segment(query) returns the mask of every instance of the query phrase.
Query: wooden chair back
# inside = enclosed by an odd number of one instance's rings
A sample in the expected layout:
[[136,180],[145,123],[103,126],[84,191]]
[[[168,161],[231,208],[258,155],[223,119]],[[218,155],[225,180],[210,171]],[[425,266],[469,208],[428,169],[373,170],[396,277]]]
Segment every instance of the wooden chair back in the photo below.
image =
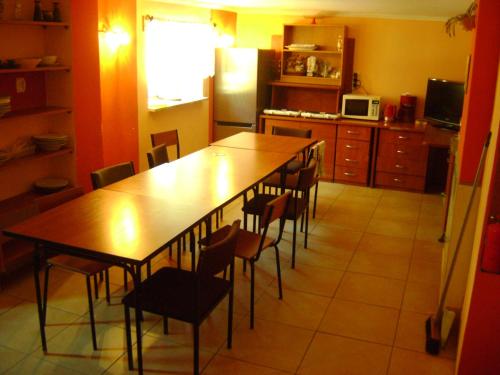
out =
[[278,219],[280,220],[278,236],[274,242],[276,246],[281,240],[285,224],[288,207],[291,197],[291,192],[288,191],[271,201],[266,204],[260,223],[261,229],[263,229],[259,245],[258,253],[256,257],[257,261],[259,259],[261,251],[263,250],[264,242],[266,238],[269,227],[271,223]]
[[317,163],[316,159],[312,158],[309,162],[307,166],[303,168],[299,171],[299,174],[297,186],[297,190],[301,191],[305,191],[310,189],[316,182],[316,175]]
[[235,220],[232,225],[228,235],[222,240],[211,245],[200,251],[198,266],[197,271],[200,278],[212,277],[218,274],[234,263],[234,253],[236,246],[238,233],[240,226],[240,220]]
[[165,144],[161,144],[159,145],[154,147],[151,151],[147,153],[148,164],[150,169],[162,164],[170,162],[169,161],[168,154],[166,145]]
[[180,146],[177,128],[173,130],[156,133],[151,134],[151,141],[153,148],[163,143],[167,148],[170,146],[176,146],[176,158],[179,159],[180,157]]
[[36,199],[35,202],[36,203],[38,212],[41,213],[78,197],[84,195],[83,187],[71,187],[71,188],[60,191],[52,194],[46,195]]
[[312,136],[312,131],[311,129],[307,129],[289,128],[285,127],[273,126],[272,129],[272,134],[275,135],[290,136],[294,137],[307,138],[311,138]]
[[94,190],[100,188],[134,175],[134,166],[132,161],[129,161],[100,169],[95,171],[91,172],[91,176],[92,184]]

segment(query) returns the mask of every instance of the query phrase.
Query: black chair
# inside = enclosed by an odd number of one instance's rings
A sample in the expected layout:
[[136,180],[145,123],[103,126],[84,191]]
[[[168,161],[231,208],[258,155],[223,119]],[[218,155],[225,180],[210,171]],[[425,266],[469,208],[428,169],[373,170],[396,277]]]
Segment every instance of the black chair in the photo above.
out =
[[[272,126],[272,134],[275,135],[289,136],[293,137],[308,138],[310,139],[312,136],[312,130],[310,129],[288,128],[286,127]],[[300,168],[304,167],[305,163],[305,154],[302,156],[303,160],[297,159],[291,161],[287,163],[286,170],[286,174],[293,174],[297,173]]]
[[[285,222],[285,217],[291,196],[290,191],[284,194],[267,203],[264,208],[261,223],[262,235],[244,230],[240,230],[234,256],[240,258],[245,262],[249,260],[251,269],[250,314],[250,328],[253,329],[254,325],[254,286],[255,268],[254,264],[260,259],[261,252],[273,246],[275,250],[279,296],[279,300],[283,297],[282,292],[281,275],[278,244],[281,240]],[[232,228],[228,225],[221,228],[202,241],[204,243],[216,243],[227,235]],[[280,219],[278,234],[274,239],[267,236],[269,225],[277,219]]]
[[151,151],[147,153],[148,165],[150,169],[165,163],[168,163],[169,161],[168,155],[167,148],[165,144],[161,144],[159,145],[154,147]]
[[[177,128],[173,130],[165,131],[164,132],[154,133],[150,135],[151,139],[152,146],[155,147],[164,144],[167,149],[171,146],[175,146],[176,150],[176,158],[179,159],[180,157],[180,146]],[[171,161],[168,156],[168,150],[167,152],[167,162]]]
[[[91,278],[93,277],[94,284],[95,298],[98,299],[98,286],[97,275],[104,272],[105,276],[106,295],[106,299],[109,304],[110,296],[108,264],[63,254],[50,257],[46,260],[46,266],[42,310],[43,308],[43,324],[45,324],[45,320],[47,308],[48,289],[50,269],[54,267],[62,268],[64,270],[81,274],[86,277],[87,295],[88,299],[90,320],[93,346],[94,350],[97,350],[97,346],[93,305]],[[82,187],[75,187],[38,198],[36,201],[38,210],[41,213],[83,195],[84,193]],[[43,249],[50,254],[51,248],[46,246]]]
[[[141,284],[140,289],[140,310],[164,316],[164,332],[168,333],[168,317],[193,324],[194,354],[194,374],[199,374],[199,327],[217,305],[223,300],[225,296],[229,295],[227,347],[231,349],[232,341],[233,297],[234,275],[234,253],[238,238],[240,221],[236,220],[232,225],[226,236],[219,241],[201,250],[196,272],[166,267],[159,270]],[[129,363],[129,369],[133,368],[130,312],[129,309],[137,306],[137,297],[135,289],[127,295],[123,300],[125,312],[127,347]],[[222,272],[226,273],[229,266],[229,280],[216,276]]]

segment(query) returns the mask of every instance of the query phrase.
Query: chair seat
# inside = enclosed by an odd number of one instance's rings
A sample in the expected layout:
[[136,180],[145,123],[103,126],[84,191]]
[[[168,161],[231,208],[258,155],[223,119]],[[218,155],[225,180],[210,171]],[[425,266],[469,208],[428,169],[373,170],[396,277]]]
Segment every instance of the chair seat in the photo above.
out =
[[[261,238],[259,234],[240,229],[237,240],[235,252],[235,257],[250,260],[256,256],[258,252],[259,245]],[[228,225],[222,227],[215,232],[211,234],[209,240],[205,238],[199,242],[206,246],[213,244],[223,239],[228,234],[231,227]],[[262,250],[274,245],[274,240],[268,237],[265,237]]]
[[[229,290],[231,286],[230,282],[222,279],[214,277],[208,278],[199,283],[200,287],[199,294],[200,298],[198,302],[198,313],[196,313],[196,305],[194,299],[196,286],[198,282],[198,275],[190,271],[174,268],[164,267],[159,270],[141,284],[141,309],[148,312],[164,316],[168,316],[175,319],[191,323],[197,323],[202,321],[225,296]],[[136,307],[136,292],[133,291],[123,298],[123,303],[129,307]]]
[[58,255],[48,259],[47,264],[59,267],[74,272],[90,276],[105,270],[110,266],[104,263],[72,256],[68,255]]
[[277,197],[276,195],[270,194],[258,194],[246,202],[242,208],[242,211],[247,214],[255,215],[259,216],[263,213],[265,205]]
[[[263,183],[264,186],[267,186],[279,188],[281,187],[281,177],[280,173],[274,173],[274,174],[267,178]],[[288,189],[295,189],[297,185],[298,181],[298,174],[288,174],[286,175],[285,184],[285,188]]]
[[294,174],[298,173],[299,170],[304,167],[304,163],[302,161],[298,160],[293,160],[289,162],[288,162],[286,166],[286,173],[289,174]]

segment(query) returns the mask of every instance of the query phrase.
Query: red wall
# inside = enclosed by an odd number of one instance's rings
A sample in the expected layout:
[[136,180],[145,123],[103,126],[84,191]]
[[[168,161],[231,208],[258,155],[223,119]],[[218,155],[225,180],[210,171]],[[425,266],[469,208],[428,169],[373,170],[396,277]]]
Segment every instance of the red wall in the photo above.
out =
[[97,1],[79,1],[72,4],[71,10],[72,26],[71,24],[72,40],[73,107],[73,115],[75,130],[76,176],[77,182],[87,190],[91,190],[90,172],[103,166],[101,127],[101,107],[99,83],[99,55],[97,31]]
[[500,15],[500,0],[480,0],[476,18],[476,27],[473,45],[468,92],[465,99],[459,150],[462,157],[459,177],[461,183],[472,183],[479,160],[483,144],[487,133],[490,127],[493,104],[495,94],[496,78],[498,66],[498,58],[500,50],[500,25],[499,21]]

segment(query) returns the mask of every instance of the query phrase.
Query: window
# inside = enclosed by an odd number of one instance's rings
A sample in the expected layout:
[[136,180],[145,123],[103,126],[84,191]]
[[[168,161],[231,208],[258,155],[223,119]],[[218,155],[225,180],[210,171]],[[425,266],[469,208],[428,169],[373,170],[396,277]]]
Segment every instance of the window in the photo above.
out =
[[214,27],[210,24],[165,21],[153,19],[147,23],[145,31],[145,62],[148,91],[148,109],[153,110],[203,99],[204,80],[209,76],[213,75],[214,63],[214,46],[215,36]]

